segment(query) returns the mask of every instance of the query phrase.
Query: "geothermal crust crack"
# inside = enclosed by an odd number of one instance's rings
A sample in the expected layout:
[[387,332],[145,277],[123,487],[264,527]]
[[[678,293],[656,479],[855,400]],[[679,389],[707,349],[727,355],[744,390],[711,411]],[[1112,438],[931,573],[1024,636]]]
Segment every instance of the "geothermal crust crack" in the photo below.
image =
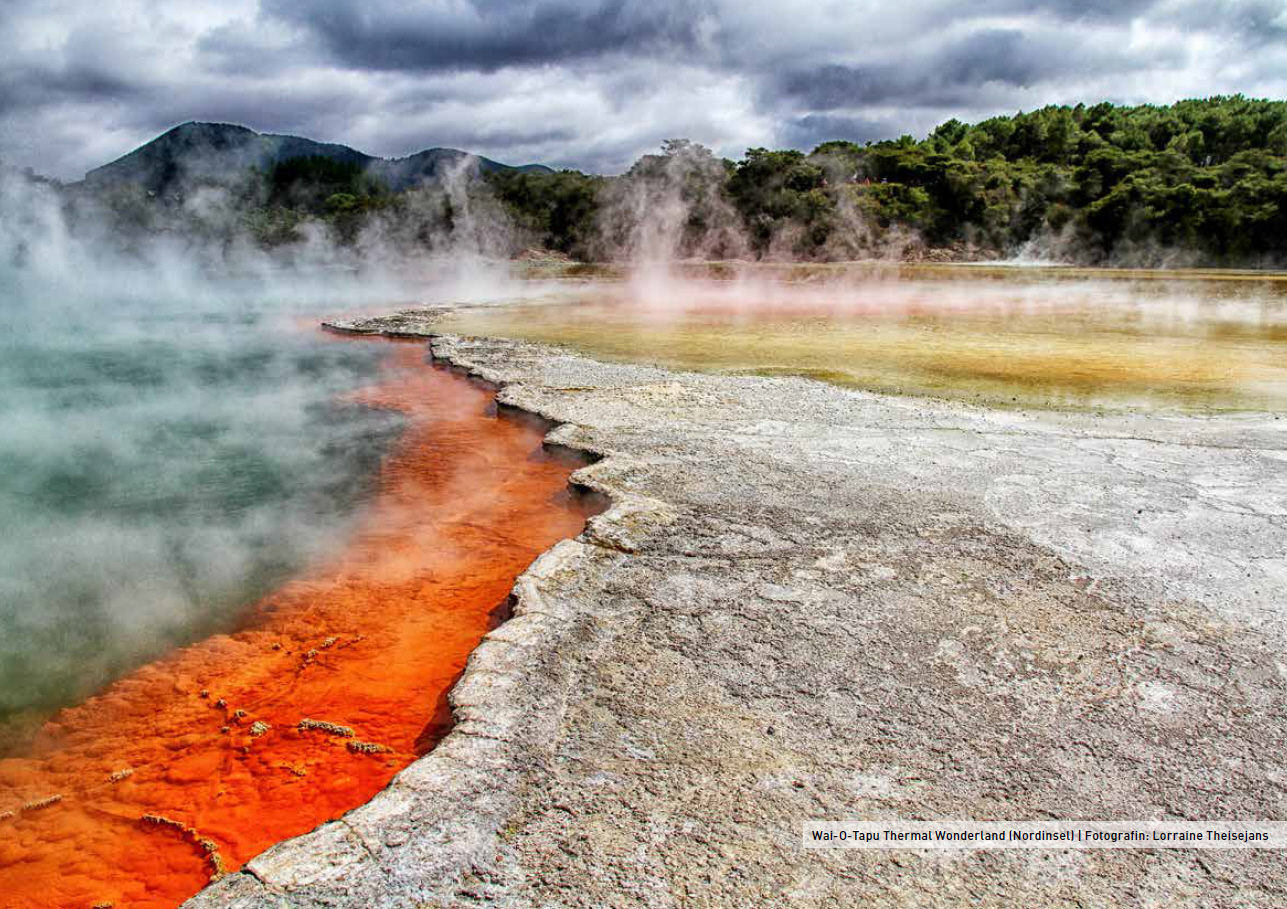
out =
[[[1194,418],[995,412],[950,403],[864,394],[800,379],[709,376],[598,362],[558,349],[496,339],[434,337],[434,355],[501,386],[498,401],[556,422],[547,442],[602,456],[572,481],[610,496],[613,507],[540,557],[515,583],[513,617],[486,637],[451,696],[456,728],[365,807],[270,850],[188,902],[189,907],[672,906],[962,905],[1277,906],[1287,901],[1287,878],[1274,851],[922,852],[803,851],[799,840],[804,819],[1287,819],[1287,665],[1281,659],[1287,573],[1287,439],[1273,415]],[[412,312],[338,328],[428,335],[435,314]]]

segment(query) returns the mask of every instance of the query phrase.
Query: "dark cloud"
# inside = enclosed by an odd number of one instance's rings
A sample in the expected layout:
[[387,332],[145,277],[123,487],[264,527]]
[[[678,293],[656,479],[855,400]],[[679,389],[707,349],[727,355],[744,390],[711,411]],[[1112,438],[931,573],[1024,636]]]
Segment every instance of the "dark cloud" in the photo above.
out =
[[27,111],[82,98],[124,97],[130,94],[131,86],[97,72],[71,69],[55,71],[6,67],[0,69],[0,117],[20,117]]
[[96,7],[72,0],[6,0],[6,28],[0,31],[0,158],[71,179],[188,119],[218,120],[348,144],[374,154],[405,155],[436,144],[462,147],[502,160],[539,162],[617,172],[670,136],[687,136],[733,158],[756,144],[809,148],[832,137],[861,141],[924,131],[947,117],[973,119],[1047,104],[1082,101],[1157,102],[1218,93],[1287,96],[1287,9],[1280,0],[983,0],[966,5],[934,0],[867,5],[838,0],[786,5],[777,0],[533,0],[524,3],[495,0],[194,0],[177,10],[150,0],[119,0]]
[[1143,50],[1114,45],[1098,45],[1050,31],[1028,32],[1013,28],[991,28],[969,33],[919,55],[915,66],[902,59],[845,65],[829,65],[785,71],[771,82],[769,88],[812,109],[830,109],[897,102],[923,107],[972,106],[984,95],[997,96],[997,89],[1023,89],[1062,80],[1081,66],[1088,71],[1106,71],[1120,74],[1144,71],[1181,62],[1181,54],[1173,44]]
[[1036,0],[987,0],[973,9],[985,15],[1012,14],[1030,14],[1065,22],[1098,22],[1121,23],[1152,12],[1159,4],[1156,0]]
[[852,116],[821,114],[810,114],[787,122],[782,133],[783,144],[804,150],[810,150],[827,141],[842,140],[860,143],[894,137],[899,134],[900,125],[891,121]]
[[1169,21],[1180,27],[1202,33],[1213,29],[1236,36],[1240,44],[1257,48],[1276,44],[1281,48],[1287,39],[1287,6],[1280,0],[1247,0],[1243,2],[1212,5],[1198,0],[1184,0],[1168,7],[1167,16]]
[[310,0],[262,0],[262,15],[294,27],[325,48],[334,61],[353,67],[388,70],[494,69],[535,64],[560,63],[612,53],[655,54],[695,53],[701,49],[700,24],[703,19],[703,4],[618,0],[596,3],[541,0],[532,4],[477,0],[456,4],[409,3],[404,0]]

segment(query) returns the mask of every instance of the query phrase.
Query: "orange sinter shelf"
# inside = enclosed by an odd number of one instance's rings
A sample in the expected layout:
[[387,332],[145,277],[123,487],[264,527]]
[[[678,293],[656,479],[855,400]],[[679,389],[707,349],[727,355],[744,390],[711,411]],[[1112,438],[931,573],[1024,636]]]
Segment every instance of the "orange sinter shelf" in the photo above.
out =
[[491,392],[445,368],[428,365],[424,345],[379,341],[390,346],[380,383],[355,395],[356,401],[404,413],[407,427],[382,464],[373,500],[363,511],[351,540],[331,562],[315,567],[255,605],[237,633],[215,636],[132,673],[86,703],[62,711],[42,729],[26,755],[0,760],[0,907],[174,907],[220,874],[232,871],[277,841],[298,835],[367,801],[444,734],[450,721],[444,699],[520,574],[542,550],[580,531],[593,507],[567,488],[573,463],[542,451],[540,429],[496,415]]

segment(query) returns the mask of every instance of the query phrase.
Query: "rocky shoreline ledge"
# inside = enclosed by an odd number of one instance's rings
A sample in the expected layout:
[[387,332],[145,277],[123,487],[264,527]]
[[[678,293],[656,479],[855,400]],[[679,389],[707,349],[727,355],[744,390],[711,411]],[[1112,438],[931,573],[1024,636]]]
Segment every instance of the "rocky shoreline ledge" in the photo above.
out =
[[[492,339],[434,336],[433,355],[501,387],[498,400],[557,423],[546,440],[600,457],[572,480],[611,497],[611,509],[539,558],[515,585],[513,618],[487,636],[452,695],[455,730],[369,804],[264,854],[186,903],[188,907],[741,906],[1280,906],[1287,900],[1281,856],[1273,851],[804,851],[800,841],[805,819],[1287,819],[1287,659],[1282,656],[1287,558],[1287,424],[1271,415],[1200,418],[999,412],[940,402],[864,394],[800,379],[710,376],[594,361],[559,349]],[[332,327],[410,337],[433,334],[434,310]]]

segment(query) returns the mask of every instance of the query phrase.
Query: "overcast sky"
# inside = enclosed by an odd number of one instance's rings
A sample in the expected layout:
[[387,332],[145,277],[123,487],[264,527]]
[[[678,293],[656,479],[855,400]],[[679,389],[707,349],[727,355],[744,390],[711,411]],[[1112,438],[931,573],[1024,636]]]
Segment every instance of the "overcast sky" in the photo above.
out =
[[619,172],[668,137],[689,137],[735,159],[749,146],[809,148],[828,138],[864,140],[923,133],[949,116],[969,120],[1053,103],[1161,101],[1224,93],[1287,98],[1287,3],[1282,0],[1051,0],[1027,3],[1011,0],[792,3],[785,0],[643,0],[500,2],[493,0],[101,0],[4,0],[0,48],[0,160],[71,180],[186,120],[223,121],[346,144],[379,156],[405,155],[433,145],[465,148],[509,163],[539,162],[607,173]]

